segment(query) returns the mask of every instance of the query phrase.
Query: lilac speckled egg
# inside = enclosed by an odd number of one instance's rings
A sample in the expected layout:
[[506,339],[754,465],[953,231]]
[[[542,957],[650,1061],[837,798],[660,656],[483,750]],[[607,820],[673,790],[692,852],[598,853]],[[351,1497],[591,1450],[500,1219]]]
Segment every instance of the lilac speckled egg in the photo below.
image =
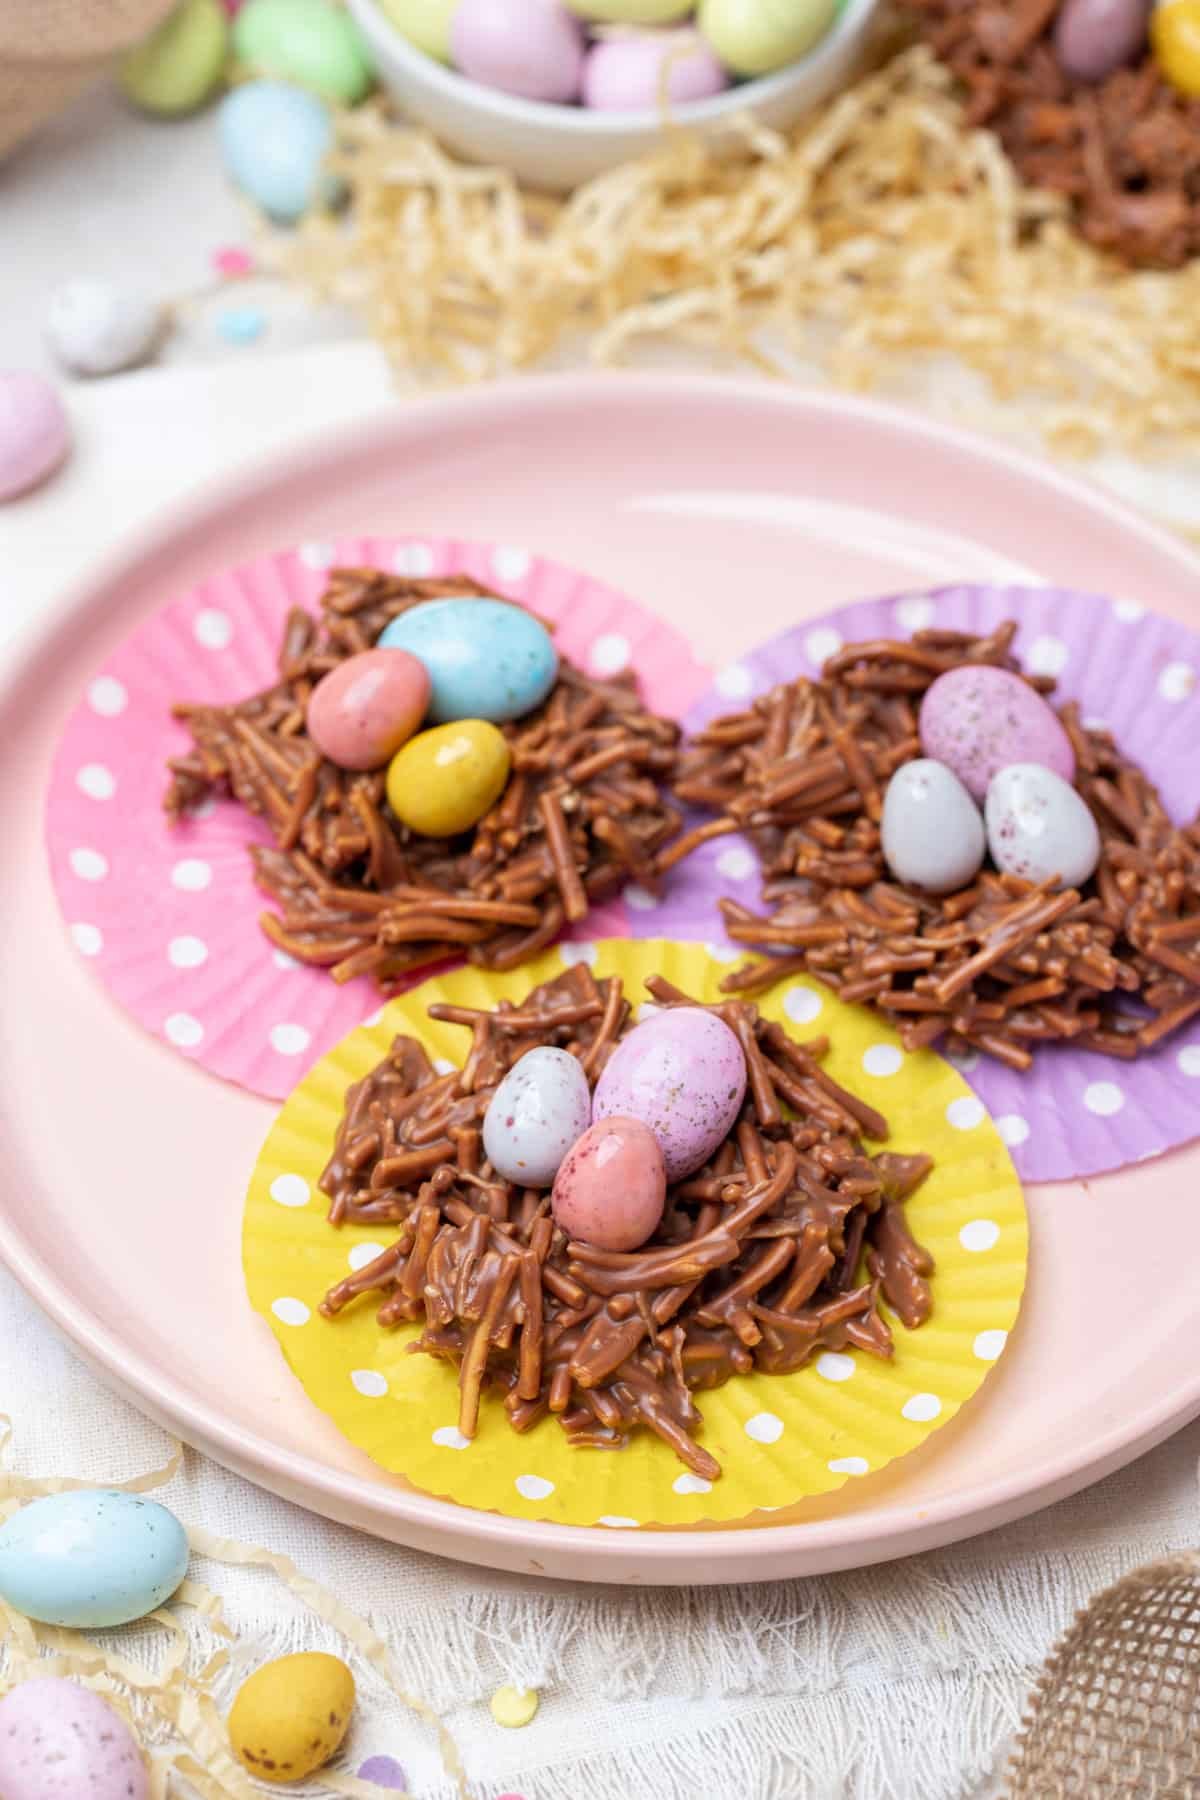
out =
[[37,1678],[24,1681],[0,1700],[0,1793],[4,1800],[120,1800],[147,1800],[149,1788],[145,1763],[125,1722],[100,1696],[68,1679]]
[[699,1008],[674,1007],[657,1014],[631,1032],[613,1053],[592,1096],[594,1120],[620,1115],[641,1119],[654,1133],[662,1148],[668,1181],[678,1181],[702,1166],[726,1137],[738,1116],[746,1089],[747,1073],[743,1052],[735,1034],[717,1015]]
[[0,501],[12,498],[43,482],[65,458],[70,446],[70,430],[64,409],[52,384],[30,371],[1,371],[0,376]]
[[1046,701],[1017,674],[985,665],[964,665],[936,678],[923,698],[919,718],[920,739],[925,755],[949,767],[976,800],[984,800],[994,774],[1017,761],[1039,763],[1071,783],[1075,772],[1074,752],[1064,727]]
[[322,754],[343,769],[368,770],[383,767],[419,728],[429,705],[432,684],[428,670],[417,658],[400,649],[374,649],[349,657],[319,681],[310,695],[306,718],[308,733]]
[[621,111],[658,109],[664,96],[674,105],[693,103],[721,93],[729,84],[729,76],[713,50],[696,31],[633,32],[599,40],[589,51],[584,69],[582,98],[584,105],[597,110]]
[[557,1173],[552,1194],[552,1211],[556,1222],[567,1235],[609,1251],[632,1251],[647,1242],[660,1222],[664,1211],[667,1179],[661,1147],[654,1133],[639,1118],[614,1116],[593,1124],[574,1145]]
[[506,1180],[526,1187],[550,1187],[565,1156],[588,1127],[591,1117],[591,1095],[581,1062],[567,1051],[552,1047],[538,1047],[524,1054],[499,1084],[489,1104],[483,1123],[483,1148],[496,1171]]
[[462,73],[482,84],[528,100],[568,104],[579,97],[585,50],[585,36],[582,24],[557,0],[460,0],[451,22],[451,48],[454,62]]
[[1055,22],[1054,48],[1063,71],[1074,80],[1091,83],[1098,82],[1141,55],[1147,46],[1151,0],[1066,0]]
[[1095,818],[1078,792],[1051,770],[1033,762],[1020,762],[997,773],[988,790],[985,810],[988,844],[994,862],[1001,871],[1038,884],[1053,879],[1062,887],[1078,887],[1093,874],[1100,856],[1100,838]]

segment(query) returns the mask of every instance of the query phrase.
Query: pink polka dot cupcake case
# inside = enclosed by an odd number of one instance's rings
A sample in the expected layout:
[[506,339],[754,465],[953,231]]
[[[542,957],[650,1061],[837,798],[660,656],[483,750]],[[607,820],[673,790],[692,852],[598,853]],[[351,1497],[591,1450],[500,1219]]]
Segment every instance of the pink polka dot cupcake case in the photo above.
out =
[[[1085,723],[1100,722],[1110,729],[1118,745],[1157,785],[1166,809],[1178,825],[1194,819],[1200,806],[1200,635],[1151,611],[1148,596],[1109,597],[1053,587],[960,585],[857,602],[783,632],[718,672],[711,688],[686,715],[685,730],[695,731],[721,715],[736,712],[779,683],[817,674],[824,661],[846,644],[877,638],[903,638],[933,625],[984,634],[1011,618],[1019,624],[1014,649],[1026,671],[1055,678],[1055,700],[1077,699]],[[1134,1061],[1063,1046],[1042,1047],[1029,1071],[1017,1071],[972,1050],[957,1063],[999,1128],[1025,1181],[1047,1181],[1094,1174],[1146,1160],[1200,1136],[1200,1015]],[[706,842],[680,864],[660,904],[645,904],[630,915],[633,935],[701,938],[733,965],[751,952],[727,939],[717,901],[727,894],[761,915],[759,858],[748,840],[736,834]],[[791,1017],[808,1026],[820,1017],[821,986],[805,974],[785,1000]],[[970,1129],[965,1107],[957,1125]]]
[[[271,841],[268,828],[238,805],[209,801],[173,828],[163,813],[167,758],[188,748],[188,738],[170,711],[179,700],[230,702],[269,686],[275,678],[284,619],[294,605],[314,611],[332,566],[373,567],[413,576],[467,574],[552,623],[561,653],[589,673],[602,677],[632,666],[649,708],[680,717],[710,680],[681,637],[649,612],[603,583],[516,546],[479,544],[425,536],[312,542],[215,575],[148,618],[93,675],[62,735],[47,795],[46,836],[53,883],[72,942],[120,1006],[153,1034],[204,1069],[269,1098],[283,1098],[310,1065],[378,1008],[381,996],[365,978],[338,986],[324,970],[303,967],[264,938],[258,920],[268,903],[255,887],[248,849]],[[589,937],[621,934],[644,895],[636,891],[590,912],[581,930]]]

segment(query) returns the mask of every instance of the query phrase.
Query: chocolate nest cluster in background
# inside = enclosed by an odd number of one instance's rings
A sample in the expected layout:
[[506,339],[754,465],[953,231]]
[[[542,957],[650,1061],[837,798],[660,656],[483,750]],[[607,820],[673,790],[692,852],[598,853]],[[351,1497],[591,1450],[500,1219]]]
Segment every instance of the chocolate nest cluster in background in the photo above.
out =
[[[692,1394],[753,1370],[787,1374],[824,1348],[855,1347],[889,1359],[894,1345],[880,1297],[908,1329],[930,1316],[932,1259],[908,1233],[903,1205],[933,1167],[928,1155],[867,1154],[860,1138],[887,1139],[887,1121],[831,1079],[820,1065],[828,1040],[797,1044],[746,1000],[712,1008],[736,1033],[748,1063],[748,1096],[738,1123],[705,1167],[669,1189],[663,1222],[645,1247],[626,1255],[567,1240],[550,1215],[550,1194],[506,1183],[483,1158],[481,1125],[493,1093],[521,1055],[547,1045],[577,1056],[592,1087],[633,1018],[619,978],[598,980],[582,963],[533,990],[519,1008],[503,1002],[493,1013],[435,1004],[429,1016],[470,1028],[472,1042],[463,1069],[438,1076],[419,1042],[398,1036],[384,1061],[349,1091],[331,1160],[322,1178],[332,1223],[398,1224],[398,1237],[376,1260],[332,1288],[321,1309],[330,1318],[365,1292],[382,1293],[381,1325],[425,1321],[414,1349],[445,1358],[459,1367],[461,1432],[475,1435],[482,1391],[498,1388],[512,1428],[522,1432],[553,1413],[574,1444],[616,1448],[641,1426],[662,1437],[689,1468],[710,1481],[721,1467],[695,1439],[703,1421]],[[646,985],[660,1006],[698,1004],[657,976]]]
[[1074,205],[1079,231],[1089,242],[1133,265],[1177,268],[1200,252],[1200,103],[1181,94],[1164,78],[1151,54],[1093,84],[1074,80],[1064,71],[1052,39],[1062,0],[903,0],[933,50],[966,86],[969,122],[995,131],[1022,178],[1030,185],[1066,196]]
[[502,729],[511,750],[512,773],[499,801],[471,832],[451,840],[419,837],[399,825],[386,805],[384,773],[348,773],[322,756],[306,733],[305,712],[313,686],[344,659],[373,647],[387,623],[425,601],[442,597],[498,598],[467,576],[403,579],[365,568],[333,571],[317,619],[298,607],[288,617],[275,686],[230,706],[179,704],[174,710],[193,738],[195,749],[170,761],[171,780],[164,804],[170,818],[183,817],[212,793],[229,794],[271,826],[276,846],[252,849],[257,882],[282,908],[260,919],[269,940],[301,962],[327,967],[338,982],[369,973],[382,988],[413,969],[456,954],[493,969],[511,969],[553,941],[565,927],[632,881],[657,891],[654,855],[679,830],[680,815],[659,791],[676,767],[679,727],[643,708],[632,672],[596,681],[560,659],[559,675],[545,704]]
[[[1060,1041],[1130,1059],[1145,1053],[1200,1010],[1200,823],[1175,828],[1149,778],[1122,755],[1108,732],[1083,725],[1074,702],[1056,709],[1075,750],[1077,789],[1098,822],[1102,853],[1095,875],[1076,891],[985,870],[962,891],[934,898],[895,883],[880,849],[880,821],[887,782],[901,765],[922,755],[917,722],[921,697],[939,675],[966,663],[983,663],[1023,674],[1011,648],[1017,627],[1010,621],[985,638],[943,629],[918,632],[911,640],[850,644],[826,661],[821,679],[780,685],[744,711],[717,719],[697,735],[683,757],[675,791],[686,803],[721,815],[679,839],[659,857],[664,868],[707,839],[744,830],[760,853],[768,913],[762,918],[728,898],[720,903],[730,938],[774,952],[770,959],[735,970],[722,984],[728,992],[751,992],[804,969],[849,1001],[869,1003],[890,1019],[910,1049],[945,1039],[985,1051],[1018,1070],[1028,1068],[1037,1045]],[[1054,690],[1050,678],[1024,677],[1041,694]],[[1120,999],[1136,999],[1142,1010],[1121,1009]]]

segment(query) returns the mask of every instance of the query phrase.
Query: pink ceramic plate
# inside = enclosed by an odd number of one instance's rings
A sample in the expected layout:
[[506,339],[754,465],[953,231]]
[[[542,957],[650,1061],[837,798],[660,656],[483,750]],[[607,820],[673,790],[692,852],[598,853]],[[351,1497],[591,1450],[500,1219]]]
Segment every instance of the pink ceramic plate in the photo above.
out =
[[[0,905],[0,1250],[30,1291],[119,1389],[216,1458],[316,1511],[422,1548],[509,1569],[622,1582],[720,1582],[858,1566],[965,1536],[1054,1500],[1122,1464],[1200,1411],[1200,1318],[1179,1244],[1191,1238],[1200,1147],[1109,1177],[1030,1190],[1030,1285],[1009,1352],[979,1399],[924,1450],[839,1495],[753,1527],[691,1533],[617,1533],[548,1527],[457,1509],[381,1476],[307,1401],[242,1294],[239,1237],[243,1185],[271,1118],[270,1104],[208,1079],[136,1027],[93,982],[61,930],[41,840],[43,794],[56,739],[89,674],[152,607],[211,572],[282,544],[354,533],[427,531],[524,544],[609,580],[690,633],[699,659],[721,666],[770,633],[853,597],[959,580],[1048,582],[1145,599],[1160,612],[1197,623],[1197,563],[1179,546],[1089,488],[988,445],[864,403],[764,386],[654,377],[544,380],[413,406],[272,465],[258,477],[180,509],[69,597],[0,687],[0,841],[5,846]],[[1154,1221],[1140,1256],[1128,1230],[1139,1216]]]

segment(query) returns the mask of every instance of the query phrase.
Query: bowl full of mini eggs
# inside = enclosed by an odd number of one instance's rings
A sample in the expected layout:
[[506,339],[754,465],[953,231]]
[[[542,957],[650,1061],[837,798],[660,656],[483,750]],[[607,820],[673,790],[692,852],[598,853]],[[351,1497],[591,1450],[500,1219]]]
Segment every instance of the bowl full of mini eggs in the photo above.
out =
[[508,167],[529,186],[560,192],[662,143],[667,120],[710,138],[728,132],[737,115],[749,112],[762,124],[783,128],[846,83],[880,0],[347,0],[372,48],[380,75],[410,117],[430,128],[449,147],[473,159]]

